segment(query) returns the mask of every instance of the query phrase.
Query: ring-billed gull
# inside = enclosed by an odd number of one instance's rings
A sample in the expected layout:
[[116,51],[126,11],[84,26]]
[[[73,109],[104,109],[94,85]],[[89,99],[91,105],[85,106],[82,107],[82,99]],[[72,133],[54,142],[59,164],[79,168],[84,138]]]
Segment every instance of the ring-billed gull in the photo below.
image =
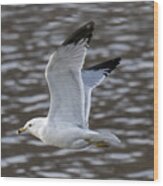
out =
[[119,138],[111,132],[107,132],[105,135],[96,131],[89,129],[88,119],[89,117],[91,101],[91,96],[92,90],[100,84],[108,75],[119,64],[120,58],[116,58],[97,65],[91,67],[86,69],[82,69],[84,62],[86,53],[94,28],[94,22],[90,21],[76,31],[62,43],[50,57],[48,64],[45,71],[45,75],[47,80],[50,94],[50,107],[49,112],[47,117],[41,117],[32,119],[26,123],[23,127],[18,130],[19,134],[25,131],[27,131],[33,135],[38,138],[44,143],[48,145],[56,146],[62,148],[75,148],[73,149],[89,147],[90,145],[94,145],[98,147],[111,146],[109,145],[116,146],[120,144]]

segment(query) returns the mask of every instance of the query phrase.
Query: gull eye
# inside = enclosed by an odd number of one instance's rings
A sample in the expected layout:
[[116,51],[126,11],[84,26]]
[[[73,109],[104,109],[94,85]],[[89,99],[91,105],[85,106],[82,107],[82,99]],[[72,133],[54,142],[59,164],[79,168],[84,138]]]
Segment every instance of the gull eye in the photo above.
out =
[[32,127],[32,124],[29,124],[29,127]]

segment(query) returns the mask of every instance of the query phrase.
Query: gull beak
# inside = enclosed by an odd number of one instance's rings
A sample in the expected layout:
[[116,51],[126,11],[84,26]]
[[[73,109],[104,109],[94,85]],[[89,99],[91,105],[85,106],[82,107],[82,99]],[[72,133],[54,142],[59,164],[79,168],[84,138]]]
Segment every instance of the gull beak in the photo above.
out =
[[19,128],[17,132],[17,134],[21,134],[21,133],[26,131],[27,128],[23,127],[21,128]]

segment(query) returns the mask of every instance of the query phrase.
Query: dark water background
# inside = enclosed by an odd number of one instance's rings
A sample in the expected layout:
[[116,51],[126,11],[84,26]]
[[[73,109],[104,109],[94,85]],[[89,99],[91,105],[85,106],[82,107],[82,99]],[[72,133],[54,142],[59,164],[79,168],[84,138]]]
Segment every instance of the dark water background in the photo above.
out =
[[[2,6],[2,97],[2,176],[19,177],[43,177],[76,178],[113,179],[128,179],[153,180],[153,72],[153,2],[124,2],[121,3],[71,4],[25,5]],[[107,132],[109,130],[113,132],[123,141],[123,148],[101,149],[94,148],[84,151],[73,151],[45,146],[39,141],[33,137],[28,135],[24,135],[20,136],[16,135],[16,129],[24,125],[27,120],[37,116],[46,116],[49,108],[49,95],[46,81],[44,77],[44,72],[49,56],[53,51],[57,45],[61,43],[70,33],[81,25],[90,20],[96,21],[96,28],[86,60],[86,66],[98,63],[110,58],[121,56],[123,60],[120,65],[103,84],[94,91],[92,102],[92,108],[90,118],[90,127],[95,130]]]

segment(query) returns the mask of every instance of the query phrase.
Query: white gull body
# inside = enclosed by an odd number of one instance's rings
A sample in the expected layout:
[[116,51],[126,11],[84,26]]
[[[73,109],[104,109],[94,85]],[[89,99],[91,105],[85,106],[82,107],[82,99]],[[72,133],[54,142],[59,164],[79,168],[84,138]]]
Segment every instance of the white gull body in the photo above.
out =
[[105,65],[97,65],[91,68],[82,70],[88,45],[91,38],[94,26],[94,22],[89,22],[82,27],[74,33],[60,46],[57,49],[51,56],[49,60],[48,64],[46,68],[45,74],[48,84],[50,95],[50,107],[49,112],[47,117],[34,118],[27,122],[24,127],[18,130],[20,133],[26,130],[27,131],[38,138],[44,143],[48,145],[56,146],[62,148],[71,148],[75,149],[87,147],[91,145],[102,146],[110,146],[108,145],[116,146],[120,144],[119,138],[110,132],[104,135],[97,132],[89,129],[89,117],[91,101],[91,95],[93,88],[100,84],[107,75],[119,64],[120,58],[115,59],[110,61],[110,67],[108,62],[102,63]]

